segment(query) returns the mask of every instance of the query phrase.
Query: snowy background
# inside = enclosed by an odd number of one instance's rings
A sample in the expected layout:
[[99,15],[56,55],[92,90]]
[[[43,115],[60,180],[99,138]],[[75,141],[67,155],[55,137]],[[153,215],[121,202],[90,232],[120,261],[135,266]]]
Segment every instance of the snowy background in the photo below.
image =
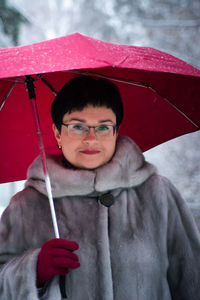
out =
[[[99,39],[115,43],[152,47],[167,52],[184,60],[196,67],[200,69],[200,0],[78,0],[36,0],[32,1],[28,0],[0,0],[0,47],[12,47],[12,46],[29,44],[66,35],[76,32]],[[169,178],[178,189],[191,208],[200,228],[200,131],[183,136],[158,146],[144,153],[147,160],[155,164],[161,174]],[[23,188],[24,182],[0,184],[0,213],[4,210],[13,194]]]

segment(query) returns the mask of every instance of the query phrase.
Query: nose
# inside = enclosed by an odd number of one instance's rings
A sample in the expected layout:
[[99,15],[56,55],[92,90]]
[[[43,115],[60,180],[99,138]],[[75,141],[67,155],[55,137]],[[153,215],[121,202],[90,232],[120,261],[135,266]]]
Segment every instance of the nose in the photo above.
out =
[[84,141],[96,141],[97,138],[96,137],[94,130],[94,128],[89,128],[89,130],[85,138],[84,137]]

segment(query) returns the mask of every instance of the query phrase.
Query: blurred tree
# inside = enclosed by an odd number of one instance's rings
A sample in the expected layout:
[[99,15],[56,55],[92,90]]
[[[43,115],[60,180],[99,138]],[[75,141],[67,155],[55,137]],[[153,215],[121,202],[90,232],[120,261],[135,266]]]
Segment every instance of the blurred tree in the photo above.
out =
[[[22,22],[23,23],[28,23],[28,21],[19,11],[14,8],[10,7],[6,2],[6,0],[0,0],[0,28],[2,32],[3,33],[11,38],[13,44],[15,47],[18,43],[19,35],[19,28]],[[1,47],[5,47],[9,45],[3,45],[2,42],[4,42],[0,40],[0,45]]]
[[53,38],[72,33],[77,32],[96,38],[117,43],[151,47],[168,52],[192,64],[197,67],[200,67],[199,51],[200,45],[200,0],[108,0],[78,0],[74,1],[70,0],[53,0],[45,1],[35,0],[33,6],[30,1],[20,0],[9,0],[16,9],[22,13],[31,24],[28,29],[25,23],[20,39],[20,44],[25,44]]
[[[168,52],[185,60],[197,67],[200,67],[199,56],[200,38],[199,40],[200,30],[200,0],[134,0],[112,0],[113,17],[119,20],[114,23],[118,23],[118,29],[122,31],[123,29],[123,39],[126,39],[125,43],[135,44],[135,40],[138,45],[149,46]],[[101,2],[101,6],[104,7],[104,6]],[[101,0],[104,2],[107,0]]]

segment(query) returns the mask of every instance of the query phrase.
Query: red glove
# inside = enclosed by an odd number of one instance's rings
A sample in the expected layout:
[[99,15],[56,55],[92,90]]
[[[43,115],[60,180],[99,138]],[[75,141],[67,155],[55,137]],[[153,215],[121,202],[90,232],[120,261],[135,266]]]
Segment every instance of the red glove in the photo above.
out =
[[80,267],[78,256],[71,252],[80,248],[76,242],[70,241],[63,239],[57,239],[57,238],[49,241],[44,244],[43,245],[39,254],[37,264],[37,286],[42,287],[46,281],[50,280],[54,275],[64,275],[70,272],[68,268],[74,269]]

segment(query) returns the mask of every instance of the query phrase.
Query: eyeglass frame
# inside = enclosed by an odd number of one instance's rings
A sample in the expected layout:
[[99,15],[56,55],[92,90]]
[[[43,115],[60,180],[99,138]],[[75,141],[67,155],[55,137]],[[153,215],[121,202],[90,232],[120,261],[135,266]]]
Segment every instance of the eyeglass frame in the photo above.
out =
[[96,128],[103,125],[112,127],[113,129],[113,137],[116,131],[117,132],[119,128],[119,126],[110,124],[102,124],[95,126],[90,126],[82,124],[76,123],[63,123],[63,122],[60,124],[68,128],[69,125],[82,125],[88,128],[89,129],[87,133],[88,134],[90,130],[90,128],[94,128],[94,133],[97,138],[100,136],[96,135],[95,128]]

